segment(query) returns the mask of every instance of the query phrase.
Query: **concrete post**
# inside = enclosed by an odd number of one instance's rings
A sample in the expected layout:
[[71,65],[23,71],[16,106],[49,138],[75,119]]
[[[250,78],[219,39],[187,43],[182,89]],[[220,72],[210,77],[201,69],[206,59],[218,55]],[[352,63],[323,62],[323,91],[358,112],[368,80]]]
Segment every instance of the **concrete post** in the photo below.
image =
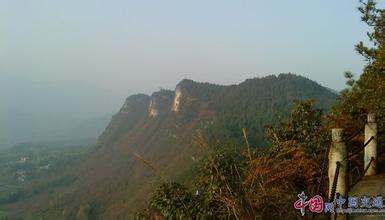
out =
[[347,173],[348,175],[347,164],[347,160],[343,160],[347,157],[347,151],[345,143],[343,141],[343,129],[341,128],[334,128],[336,129],[332,129],[332,140],[333,142],[329,152],[329,172],[328,170],[329,176],[329,195],[330,195],[334,178],[336,167],[336,163],[340,161],[341,165],[339,172],[336,190],[336,193],[340,193],[343,197],[347,195],[347,182],[348,178]]
[[370,162],[372,157],[374,158],[374,161],[372,161],[366,173],[365,172],[365,176],[375,175],[376,174],[377,154],[377,127],[375,115],[375,114],[370,113],[372,114],[368,114],[368,120],[366,125],[365,126],[365,143],[370,140],[371,137],[375,138],[365,147],[364,156],[364,168],[366,168]]
[[[331,194],[333,183],[336,167],[336,163],[339,162],[341,163],[336,188],[336,193],[338,193],[342,196],[346,198],[348,194],[348,174],[347,151],[345,142],[343,140],[343,128],[336,128],[332,130],[332,144],[329,153],[329,168],[328,172],[329,182],[329,195]],[[346,219],[346,215],[341,215],[335,216],[333,214],[332,219]]]

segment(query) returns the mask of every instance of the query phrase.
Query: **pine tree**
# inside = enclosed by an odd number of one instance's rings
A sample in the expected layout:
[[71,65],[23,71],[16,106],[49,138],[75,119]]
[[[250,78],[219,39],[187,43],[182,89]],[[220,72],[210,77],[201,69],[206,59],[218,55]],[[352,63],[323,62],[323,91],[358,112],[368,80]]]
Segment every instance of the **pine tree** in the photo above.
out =
[[340,116],[348,117],[350,120],[365,121],[367,113],[375,113],[377,116],[379,124],[379,131],[384,130],[385,126],[384,118],[385,114],[385,9],[377,9],[375,0],[369,0],[365,1],[361,1],[361,5],[358,9],[362,14],[361,19],[372,29],[367,34],[371,45],[367,46],[363,42],[359,42],[355,48],[358,53],[364,57],[366,64],[361,75],[357,81],[350,72],[345,73],[345,77],[347,78],[347,84],[349,87],[342,92],[341,101],[337,107],[335,112]]

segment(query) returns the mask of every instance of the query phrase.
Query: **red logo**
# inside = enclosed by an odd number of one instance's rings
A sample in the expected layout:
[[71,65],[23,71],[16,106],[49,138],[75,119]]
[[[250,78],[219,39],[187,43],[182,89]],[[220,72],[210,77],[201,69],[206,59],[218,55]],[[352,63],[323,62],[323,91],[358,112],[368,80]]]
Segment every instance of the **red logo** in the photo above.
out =
[[309,200],[309,210],[314,213],[322,213],[324,209],[324,205],[323,198],[321,196],[317,195],[315,196]]
[[314,213],[322,213],[324,209],[324,204],[323,199],[321,196],[317,195],[307,201],[306,202],[307,197],[303,191],[302,193],[297,195],[299,199],[294,203],[294,208],[298,210],[300,210],[302,216],[306,215],[305,214],[305,209],[308,205],[309,206],[309,210]]

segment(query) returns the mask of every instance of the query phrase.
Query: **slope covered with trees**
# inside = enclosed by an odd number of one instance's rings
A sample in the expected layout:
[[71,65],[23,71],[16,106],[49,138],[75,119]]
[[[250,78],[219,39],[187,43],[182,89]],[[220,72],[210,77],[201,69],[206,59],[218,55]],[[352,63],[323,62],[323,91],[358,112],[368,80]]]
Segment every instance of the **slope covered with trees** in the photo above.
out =
[[[295,219],[299,214],[291,207],[297,193],[301,191],[324,194],[327,186],[320,187],[322,158],[330,142],[330,127],[344,127],[348,133],[363,125],[367,113],[377,113],[379,126],[379,143],[383,143],[384,135],[385,35],[385,11],[377,8],[373,0],[367,0],[360,8],[362,19],[373,29],[368,35],[374,46],[369,48],[360,42],[355,48],[368,62],[357,81],[350,73],[346,74],[348,87],[340,96],[308,79],[291,74],[251,79],[237,85],[223,86],[184,80],[178,84],[175,91],[162,90],[150,95],[135,95],[128,98],[120,111],[115,115],[95,146],[76,160],[76,166],[66,170],[65,175],[73,177],[69,183],[57,185],[49,179],[50,193],[35,191],[48,183],[36,180],[34,186],[26,186],[25,196],[12,201],[3,199],[0,205],[0,216],[41,218],[48,219],[124,219],[135,214],[139,217],[150,218],[163,217],[171,219],[199,218],[260,219]],[[362,137],[358,137],[352,141],[362,143]],[[336,103],[332,111],[327,111]],[[326,216],[316,215],[321,219]]]
[[[313,216],[306,214],[303,218],[292,206],[298,192],[304,191],[311,195],[320,194],[327,199],[327,184],[320,184],[328,181],[321,176],[322,165],[327,157],[327,149],[330,144],[330,128],[343,127],[348,138],[354,131],[361,130],[368,113],[374,113],[377,118],[379,133],[378,132],[379,154],[377,168],[380,173],[385,171],[385,157],[382,144],[385,139],[384,127],[385,101],[385,10],[377,8],[374,0],[362,1],[359,10],[362,14],[362,20],[370,26],[371,31],[367,33],[373,46],[369,47],[360,42],[356,46],[356,51],[364,57],[367,62],[362,74],[356,80],[350,72],[345,73],[348,87],[343,91],[331,112],[324,112],[316,107],[312,102],[297,102],[287,119],[281,119],[279,123],[267,130],[267,136],[271,144],[270,148],[261,150],[249,148],[246,135],[244,144],[239,144],[236,151],[232,145],[218,148],[214,145],[200,141],[205,146],[211,149],[198,170],[197,177],[192,185],[187,185],[171,182],[165,182],[155,189],[146,209],[139,212],[137,216],[153,219],[157,216],[177,218],[211,218],[215,217],[231,219],[330,219],[324,214]],[[349,154],[358,150],[364,141],[361,133],[349,141]],[[349,166],[355,166],[356,160],[362,160],[363,154],[351,161]],[[351,172],[349,178],[355,175]],[[228,149],[225,153],[222,149]]]
[[[15,203],[5,203],[0,206],[11,211],[14,216],[29,216],[62,219],[67,219],[79,216],[100,219],[114,219],[132,215],[140,208],[144,207],[150,196],[151,189],[163,182],[178,181],[187,186],[192,186],[198,170],[207,161],[212,164],[219,160],[227,162],[227,154],[207,157],[213,149],[219,149],[226,152],[231,149],[242,153],[244,145],[243,128],[247,130],[249,144],[255,149],[266,147],[269,141],[265,135],[267,127],[278,123],[277,117],[287,118],[295,100],[316,99],[318,108],[329,109],[338,96],[333,92],[308,79],[292,74],[280,74],[282,75],[251,79],[237,85],[223,86],[184,80],[178,84],[175,91],[163,90],[156,92],[150,96],[142,94],[130,96],[117,114],[113,116],[111,121],[99,139],[97,146],[93,147],[70,171],[66,170],[66,175],[75,177],[66,186],[50,184],[50,194],[42,193],[34,193],[31,197],[19,198]],[[47,183],[37,181],[34,187],[29,188],[31,191]],[[248,176],[241,165],[239,171],[242,176]],[[200,178],[207,185],[205,170]],[[20,207],[26,207],[22,213],[15,211]],[[232,162],[238,161],[241,156],[234,156]],[[227,172],[231,165],[222,172]]]

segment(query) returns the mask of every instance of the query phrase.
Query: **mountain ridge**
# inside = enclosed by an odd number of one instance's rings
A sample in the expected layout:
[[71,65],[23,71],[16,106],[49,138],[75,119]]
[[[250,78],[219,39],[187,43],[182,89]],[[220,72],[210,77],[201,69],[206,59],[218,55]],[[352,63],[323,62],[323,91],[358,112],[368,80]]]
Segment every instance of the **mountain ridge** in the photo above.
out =
[[[292,74],[281,74],[259,78],[249,79],[238,84],[225,86],[208,83],[202,83],[184,79],[177,85],[175,90],[160,90],[149,95],[143,94],[136,94],[128,97],[121,108],[111,119],[109,124],[100,136],[97,144],[83,161],[79,162],[69,175],[73,177],[73,181],[68,183],[66,187],[53,188],[52,191],[61,196],[51,198],[52,203],[47,207],[43,206],[44,197],[46,201],[51,196],[42,194],[35,197],[37,201],[43,201],[38,205],[33,206],[27,200],[19,202],[24,206],[32,206],[28,213],[35,213],[35,216],[60,219],[66,209],[66,214],[63,218],[72,218],[88,206],[88,214],[97,213],[98,219],[115,219],[131,215],[139,208],[144,206],[152,188],[162,181],[178,180],[188,182],[194,175],[194,168],[199,164],[199,160],[204,154],[198,148],[194,147],[194,139],[198,131],[202,131],[209,141],[225,143],[236,147],[243,146],[242,128],[247,128],[251,145],[255,147],[267,146],[264,136],[266,126],[274,123],[277,114],[284,115],[288,113],[294,100],[317,99],[320,107],[328,110],[337,96],[324,87],[311,80]],[[39,212],[37,207],[45,207],[44,212]],[[30,190],[35,188],[26,188]]]

